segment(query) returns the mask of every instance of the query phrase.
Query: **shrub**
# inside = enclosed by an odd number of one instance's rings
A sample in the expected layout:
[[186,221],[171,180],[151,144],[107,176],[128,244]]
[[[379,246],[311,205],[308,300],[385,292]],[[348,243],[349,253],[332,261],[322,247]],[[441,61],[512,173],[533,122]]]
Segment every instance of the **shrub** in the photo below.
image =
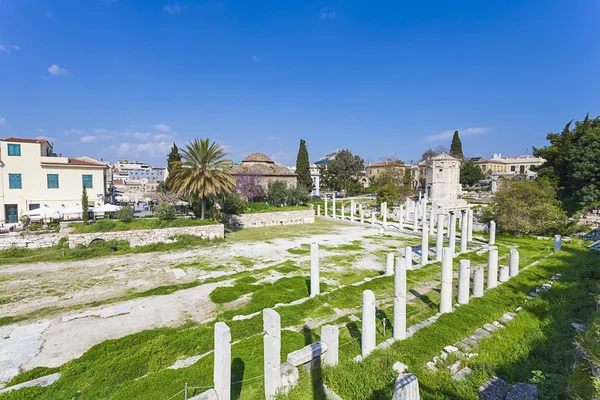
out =
[[288,196],[287,184],[284,181],[276,180],[269,183],[268,186],[267,202],[271,205],[278,206],[286,205]]
[[246,207],[246,202],[240,198],[237,192],[232,192],[225,195],[222,202],[221,207],[221,213],[229,215],[238,215],[242,213]]
[[174,219],[175,219],[176,209],[172,204],[165,202],[163,202],[158,205],[155,210],[156,215],[160,221],[170,221]]
[[122,206],[116,213],[117,217],[120,221],[125,223],[130,222],[134,220],[134,211],[131,207],[127,206]]

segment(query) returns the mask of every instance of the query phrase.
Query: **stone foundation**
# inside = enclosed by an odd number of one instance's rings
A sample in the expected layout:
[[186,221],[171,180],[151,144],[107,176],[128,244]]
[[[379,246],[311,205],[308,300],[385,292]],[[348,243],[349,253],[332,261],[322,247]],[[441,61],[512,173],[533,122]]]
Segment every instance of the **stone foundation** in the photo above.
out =
[[5,250],[11,248],[31,248],[33,249],[51,247],[57,245],[61,238],[67,236],[62,234],[52,233],[28,234],[24,235],[14,234],[7,235],[0,238],[0,250]]
[[89,233],[85,234],[71,234],[68,236],[70,249],[79,245],[87,246],[94,241],[99,240],[110,241],[114,240],[128,241],[131,247],[157,243],[167,243],[173,241],[178,235],[192,235],[211,240],[218,238],[224,238],[224,225],[220,224],[208,225],[174,228],[153,229],[145,230],[137,230],[106,232]]
[[229,219],[230,224],[236,227],[245,228],[252,228],[272,226],[297,225],[308,224],[314,223],[315,219],[315,214],[313,209],[307,209],[309,210],[287,211],[262,213],[246,214],[231,216]]

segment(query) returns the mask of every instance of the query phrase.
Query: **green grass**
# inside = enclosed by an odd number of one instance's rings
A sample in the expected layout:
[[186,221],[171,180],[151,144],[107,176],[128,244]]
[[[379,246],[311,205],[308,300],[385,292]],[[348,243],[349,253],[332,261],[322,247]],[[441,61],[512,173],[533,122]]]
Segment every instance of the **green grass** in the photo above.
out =
[[[394,378],[391,366],[399,360],[405,363],[419,376],[424,398],[441,398],[430,389],[440,378],[436,376],[429,377],[421,369],[424,363],[440,352],[442,347],[462,339],[484,323],[489,322],[523,301],[525,295],[556,271],[571,268],[575,270],[584,265],[588,256],[570,259],[566,250],[562,258],[543,261],[480,298],[450,314],[445,315],[434,325],[419,332],[408,340],[396,344],[387,352],[377,352],[360,364],[350,362],[351,358],[360,353],[359,341],[351,342],[360,330],[360,323],[351,321],[349,317],[337,317],[334,308],[357,310],[353,313],[359,316],[362,292],[367,289],[373,290],[379,302],[378,318],[392,317],[391,303],[381,302],[393,294],[393,277],[383,277],[358,286],[349,286],[307,300],[301,304],[278,308],[283,328],[301,326],[309,319],[329,317],[342,325],[340,344],[350,343],[340,348],[342,363],[338,368],[322,370],[322,379],[344,398],[361,399],[391,398],[391,388]],[[51,387],[26,389],[0,396],[0,399],[123,399],[166,399],[182,389],[187,381],[192,386],[210,386],[212,382],[212,355],[207,356],[189,368],[174,370],[165,369],[178,359],[207,352],[213,348],[212,322],[204,325],[189,324],[175,328],[152,329],[94,346],[81,357],[58,368],[64,376]],[[301,276],[283,278],[272,284],[261,284],[246,305],[235,310],[221,312],[217,319],[230,325],[233,340],[238,342],[232,348],[233,382],[262,375],[262,316],[258,315],[247,320],[233,321],[233,315],[248,314],[274,305],[306,297],[309,292],[309,278]],[[437,312],[439,297],[434,290],[421,295],[416,301],[408,306],[409,325],[419,322]],[[282,330],[282,360],[290,352],[316,340],[320,329],[296,331]],[[234,398],[247,399],[263,398],[262,378],[233,387]],[[434,278],[439,280],[439,263],[406,272],[411,290],[415,283]],[[289,396],[293,399],[322,398],[314,394],[311,375],[304,375],[298,388]],[[244,275],[238,274],[236,284],[251,284],[250,274]],[[379,324],[378,343],[391,335],[389,324],[385,337]],[[290,262],[274,267],[289,270],[297,267]],[[27,380],[34,372],[20,374],[19,380]],[[573,244],[565,244],[565,250]]]
[[285,239],[332,233],[339,230],[347,225],[334,221],[320,218],[316,218],[313,224],[296,225],[286,226],[276,226],[237,230],[226,234],[227,242],[252,241],[265,241],[277,239]]
[[295,211],[299,211],[308,210],[312,208],[308,206],[286,206],[278,207],[270,205],[260,202],[253,203],[251,202],[247,202],[242,214],[257,213],[278,212]]
[[162,221],[158,219],[137,219],[127,223],[116,220],[100,220],[93,223],[86,224],[82,223],[75,223],[68,225],[73,229],[73,233],[85,233],[108,232],[133,230],[154,229],[184,227],[208,225],[216,224],[216,221],[185,218],[177,218],[170,221]]

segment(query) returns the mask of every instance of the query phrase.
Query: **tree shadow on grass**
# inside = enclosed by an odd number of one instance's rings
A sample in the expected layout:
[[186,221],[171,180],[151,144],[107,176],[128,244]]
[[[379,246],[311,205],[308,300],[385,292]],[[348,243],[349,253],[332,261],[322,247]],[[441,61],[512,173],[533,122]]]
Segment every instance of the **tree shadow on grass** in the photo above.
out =
[[357,340],[359,346],[362,346],[361,336],[361,332],[358,327],[356,323],[352,322],[346,324],[347,330],[348,328],[349,333],[352,338]]
[[244,378],[245,364],[241,358],[236,358],[232,360],[231,371],[231,380],[232,384],[231,393],[231,400],[238,400],[240,397],[242,389],[242,382]]
[[428,295],[421,294],[421,293],[413,289],[410,289],[409,292],[424,303],[428,308],[433,309],[437,309],[438,305],[434,302],[432,301]]

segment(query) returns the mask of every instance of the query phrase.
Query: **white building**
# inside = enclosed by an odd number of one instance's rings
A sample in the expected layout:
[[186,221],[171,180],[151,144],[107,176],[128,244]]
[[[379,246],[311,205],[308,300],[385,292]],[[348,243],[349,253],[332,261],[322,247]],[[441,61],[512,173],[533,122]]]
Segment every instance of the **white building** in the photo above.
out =
[[53,153],[53,149],[49,141],[23,138],[8,138],[0,140],[0,223],[16,223],[24,212],[45,206],[56,209],[74,207],[80,205],[83,186],[85,184],[89,202],[91,206],[104,204],[104,198],[106,185],[104,171],[108,166],[76,158],[58,157]]
[[113,180],[121,180],[124,184],[128,184],[131,182],[141,182],[145,185],[150,185],[150,187],[154,187],[160,183],[165,181],[167,173],[165,168],[153,167],[146,163],[137,161],[119,160],[113,167]]

